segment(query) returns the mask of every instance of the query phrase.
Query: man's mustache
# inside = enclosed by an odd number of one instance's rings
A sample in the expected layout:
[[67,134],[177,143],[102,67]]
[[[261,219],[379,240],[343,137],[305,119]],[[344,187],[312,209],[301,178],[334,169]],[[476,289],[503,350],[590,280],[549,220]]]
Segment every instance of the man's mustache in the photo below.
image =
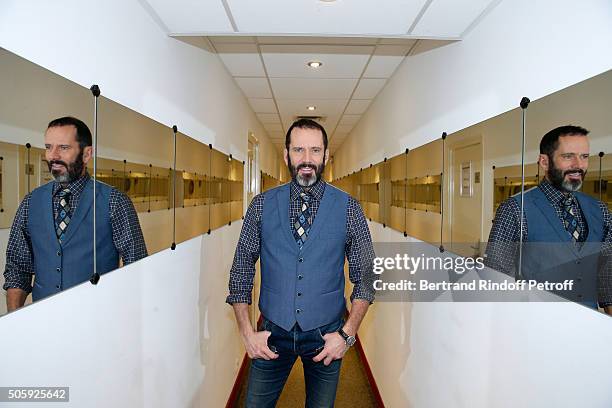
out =
[[67,168],[69,166],[64,161],[58,160],[53,160],[48,162],[50,167],[56,164],[62,165]]
[[307,163],[303,163],[299,165],[298,165],[296,169],[296,170],[300,171],[298,170],[305,168],[309,168],[315,171],[317,169],[315,165]]

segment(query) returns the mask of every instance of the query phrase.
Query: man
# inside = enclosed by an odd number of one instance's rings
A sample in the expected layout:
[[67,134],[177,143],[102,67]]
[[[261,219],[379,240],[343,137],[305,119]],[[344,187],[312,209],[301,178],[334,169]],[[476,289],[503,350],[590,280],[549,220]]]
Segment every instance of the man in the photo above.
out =
[[[524,193],[524,207],[522,239],[524,243],[522,254],[522,278],[553,282],[573,281],[572,291],[557,291],[560,295],[593,308],[597,308],[597,299],[608,314],[612,314],[612,262],[610,258],[612,238],[612,218],[605,203],[577,191],[581,188],[588,167],[589,151],[588,130],[581,127],[569,125],[550,130],[541,140],[540,146],[539,165],[545,170],[545,177],[539,186]],[[486,265],[513,276],[518,264],[518,244],[521,232],[520,219],[520,195],[515,195],[501,204],[497,211],[490,234],[486,255]]]
[[[327,136],[323,126],[311,120],[301,119],[292,124],[286,135],[284,159],[292,175],[292,181],[255,197],[247,212],[230,274],[228,303],[233,305],[240,332],[248,354],[252,360],[247,393],[247,407],[274,407],[293,365],[299,355],[304,368],[307,407],[331,407],[334,403],[342,356],[353,345],[358,328],[374,296],[372,273],[374,253],[367,224],[359,203],[345,193],[324,182],[321,177],[329,155]],[[250,322],[248,314],[256,262],[261,255],[261,287],[259,305],[263,320],[261,331],[255,331]],[[354,286],[351,297],[352,307],[346,323],[341,319],[345,311],[344,286],[344,267],[345,255],[349,263],[349,277]]]
[[[7,292],[7,307],[9,312],[23,306],[27,296],[31,291],[33,302],[86,281],[93,275],[93,181],[87,173],[86,166],[92,156],[92,135],[86,124],[74,117],[63,117],[50,122],[45,133],[45,156],[54,180],[34,190],[24,198],[18,209],[11,229],[6,256],[5,281],[4,288]],[[97,271],[101,274],[118,268],[120,256],[125,265],[147,256],[147,251],[137,215],[132,203],[126,195],[103,183],[96,184],[97,250]],[[34,274],[34,283],[32,287],[32,274]]]

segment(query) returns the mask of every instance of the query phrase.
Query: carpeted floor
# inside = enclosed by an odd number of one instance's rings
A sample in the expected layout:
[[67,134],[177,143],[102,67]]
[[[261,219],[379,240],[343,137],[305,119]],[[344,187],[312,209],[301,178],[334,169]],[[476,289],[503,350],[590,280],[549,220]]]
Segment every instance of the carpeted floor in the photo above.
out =
[[[362,363],[356,350],[353,346],[346,354],[343,360],[337,393],[335,407],[342,408],[346,407],[355,408],[372,408],[376,407],[376,403],[365,373]],[[278,402],[277,408],[295,408],[304,407],[305,401],[305,389],[302,364],[298,358],[292,370]],[[247,380],[242,386],[238,403],[235,408],[241,408],[245,407],[246,388]]]

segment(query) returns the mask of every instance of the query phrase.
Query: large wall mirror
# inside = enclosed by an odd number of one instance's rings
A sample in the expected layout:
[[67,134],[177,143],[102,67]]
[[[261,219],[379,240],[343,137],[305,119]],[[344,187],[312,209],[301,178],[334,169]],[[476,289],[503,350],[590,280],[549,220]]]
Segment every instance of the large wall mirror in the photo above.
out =
[[612,123],[608,110],[612,104],[612,71],[608,71],[545,97],[531,102],[526,110],[524,177],[522,173],[522,110],[517,108],[412,150],[406,151],[354,173],[334,179],[332,183],[360,200],[367,218],[410,236],[437,246],[442,244],[446,250],[467,257],[484,256],[495,213],[501,204],[513,196],[537,187],[545,179],[545,171],[538,164],[539,146],[542,136],[554,128],[569,124],[581,126],[589,130],[590,155],[586,174],[580,191],[604,203],[608,208],[612,208],[612,188],[609,183],[612,176]]
[[[149,255],[165,249],[201,234],[209,234],[242,218],[244,209],[244,162],[178,131],[175,138],[173,129],[140,114],[105,97],[103,90],[98,100],[98,116],[97,179],[128,197],[136,212]],[[0,111],[0,256],[5,266],[10,230],[19,205],[25,196],[41,186],[54,182],[45,154],[44,135],[48,123],[55,118],[71,116],[81,119],[93,132],[94,100],[91,91],[0,48],[0,66],[3,74],[0,78],[0,88],[3,94]],[[6,312],[5,291],[0,298],[0,315]],[[93,160],[87,164],[88,173],[93,176]],[[93,246],[93,235],[90,243],[83,244]],[[176,171],[172,170],[176,158]],[[1,275],[0,282],[6,281]]]

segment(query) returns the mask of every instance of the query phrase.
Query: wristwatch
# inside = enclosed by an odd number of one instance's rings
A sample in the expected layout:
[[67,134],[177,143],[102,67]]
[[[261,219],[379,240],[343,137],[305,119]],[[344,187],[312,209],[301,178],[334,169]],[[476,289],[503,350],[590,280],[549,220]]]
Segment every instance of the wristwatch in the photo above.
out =
[[338,332],[342,337],[344,339],[347,346],[350,347],[354,345],[356,341],[356,338],[353,336],[351,336],[344,332],[342,328],[339,328]]

